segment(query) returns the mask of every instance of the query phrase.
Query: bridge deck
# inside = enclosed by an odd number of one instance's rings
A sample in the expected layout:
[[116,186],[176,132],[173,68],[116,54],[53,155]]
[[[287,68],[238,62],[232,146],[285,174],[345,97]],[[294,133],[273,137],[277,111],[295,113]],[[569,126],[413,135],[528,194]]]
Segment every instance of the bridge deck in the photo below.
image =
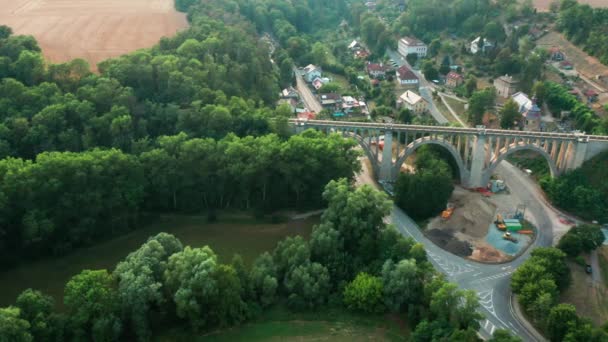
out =
[[580,139],[588,141],[604,141],[608,142],[608,136],[591,135],[587,135],[583,133],[561,133],[520,131],[496,129],[434,126],[395,124],[341,121],[319,120],[310,120],[290,119],[290,123],[306,127],[306,126],[316,128],[322,127],[333,128],[368,129],[399,131],[417,132],[424,133],[435,133],[469,135],[475,135],[484,134],[488,136],[513,137],[547,139],[576,140]]

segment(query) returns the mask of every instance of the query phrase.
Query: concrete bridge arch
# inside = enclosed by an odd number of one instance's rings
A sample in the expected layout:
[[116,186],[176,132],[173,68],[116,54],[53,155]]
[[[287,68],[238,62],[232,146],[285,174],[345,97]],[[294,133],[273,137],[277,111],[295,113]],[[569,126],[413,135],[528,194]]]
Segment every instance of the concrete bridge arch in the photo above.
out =
[[519,144],[513,145],[501,149],[499,154],[494,156],[490,161],[490,163],[484,171],[483,176],[484,182],[488,183],[492,175],[497,166],[510,155],[516,152],[521,151],[533,151],[537,153],[543,157],[549,165],[551,177],[555,177],[559,176],[560,172],[556,163],[549,153],[541,147],[534,144],[528,144],[524,145]]
[[407,145],[402,155],[398,157],[394,165],[393,174],[395,179],[398,177],[401,167],[406,160],[410,156],[420,147],[424,145],[437,145],[442,147],[448,151],[454,160],[457,166],[461,183],[461,184],[465,184],[469,175],[461,155],[450,141],[444,139],[440,139],[429,137],[422,137]]

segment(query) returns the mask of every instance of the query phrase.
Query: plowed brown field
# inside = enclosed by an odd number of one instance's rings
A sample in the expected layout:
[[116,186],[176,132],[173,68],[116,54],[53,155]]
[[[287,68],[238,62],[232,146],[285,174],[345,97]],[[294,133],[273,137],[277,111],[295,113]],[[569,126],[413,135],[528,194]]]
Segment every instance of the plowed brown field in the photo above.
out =
[[[533,0],[534,4],[539,11],[548,11],[551,3],[555,0]],[[579,3],[588,4],[594,7],[608,7],[608,0],[578,0]]]
[[99,62],[105,59],[118,56],[138,49],[153,46],[162,36],[171,36],[188,25],[185,14],[177,12],[173,7],[174,0],[0,0],[0,24],[11,26],[15,33],[33,35],[38,41],[46,57],[53,62],[62,62],[77,58],[84,58],[94,67]]

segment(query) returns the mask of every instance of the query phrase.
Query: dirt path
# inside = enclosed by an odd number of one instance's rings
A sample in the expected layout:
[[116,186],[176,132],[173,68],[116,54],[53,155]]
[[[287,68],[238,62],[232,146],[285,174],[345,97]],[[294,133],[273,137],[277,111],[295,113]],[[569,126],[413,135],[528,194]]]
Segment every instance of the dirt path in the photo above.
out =
[[162,36],[171,36],[188,26],[185,14],[177,12],[174,8],[174,0],[46,0],[0,0],[0,24],[11,26],[16,34],[33,35],[38,41],[46,58],[53,62],[63,62],[78,58],[86,59],[94,69],[98,62],[139,49],[154,46]]

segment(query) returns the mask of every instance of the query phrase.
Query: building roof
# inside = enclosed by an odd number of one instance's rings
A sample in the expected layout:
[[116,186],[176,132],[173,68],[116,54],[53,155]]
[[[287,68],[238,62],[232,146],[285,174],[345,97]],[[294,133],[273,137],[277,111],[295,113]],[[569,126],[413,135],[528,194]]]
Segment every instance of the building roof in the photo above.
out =
[[540,117],[540,113],[541,111],[537,104],[535,99],[530,99],[527,94],[522,92],[518,92],[512,95],[512,99],[519,105],[519,110],[521,114],[525,117],[529,119],[536,119]]
[[397,71],[397,72],[399,79],[404,80],[418,80],[418,78],[413,71],[409,69],[406,65],[402,65]]
[[[484,39],[484,45],[487,47],[491,47],[494,45],[490,42],[485,38]],[[479,45],[478,44],[481,38],[481,36],[479,36],[470,43]]]
[[590,90],[585,91],[584,95],[588,97],[591,97],[598,96],[598,93],[592,89],[588,89]]
[[354,40],[349,44],[348,49],[352,49],[360,45],[358,41],[356,40]]
[[456,72],[452,71],[450,71],[447,75],[446,77],[449,79],[462,80],[463,78],[463,76]]
[[407,37],[403,37],[399,40],[401,41],[405,44],[409,46],[425,46],[425,44],[421,41],[413,37],[409,37],[405,36]]
[[307,65],[304,69],[303,69],[305,73],[309,73],[317,69],[319,69],[318,67],[312,64]]
[[501,76],[496,80],[498,80],[505,83],[512,84],[516,84],[520,82],[512,77],[512,76],[506,74],[502,76]]
[[341,95],[340,95],[336,93],[325,93],[327,94],[322,94],[320,95],[322,100],[341,100]]
[[414,105],[421,101],[427,101],[419,95],[414,92],[410,90],[409,90],[405,92],[398,98],[402,101],[411,104],[409,105]]
[[306,111],[308,112],[301,112],[297,114],[297,117],[298,119],[313,120],[316,118],[316,114],[314,112],[310,112]]
[[377,72],[385,72],[386,68],[385,67],[382,63],[378,64],[379,63],[372,63],[368,62],[366,67],[368,72],[376,71]]
[[560,51],[559,47],[554,46],[548,51],[552,54],[557,53],[561,53],[561,49]]

